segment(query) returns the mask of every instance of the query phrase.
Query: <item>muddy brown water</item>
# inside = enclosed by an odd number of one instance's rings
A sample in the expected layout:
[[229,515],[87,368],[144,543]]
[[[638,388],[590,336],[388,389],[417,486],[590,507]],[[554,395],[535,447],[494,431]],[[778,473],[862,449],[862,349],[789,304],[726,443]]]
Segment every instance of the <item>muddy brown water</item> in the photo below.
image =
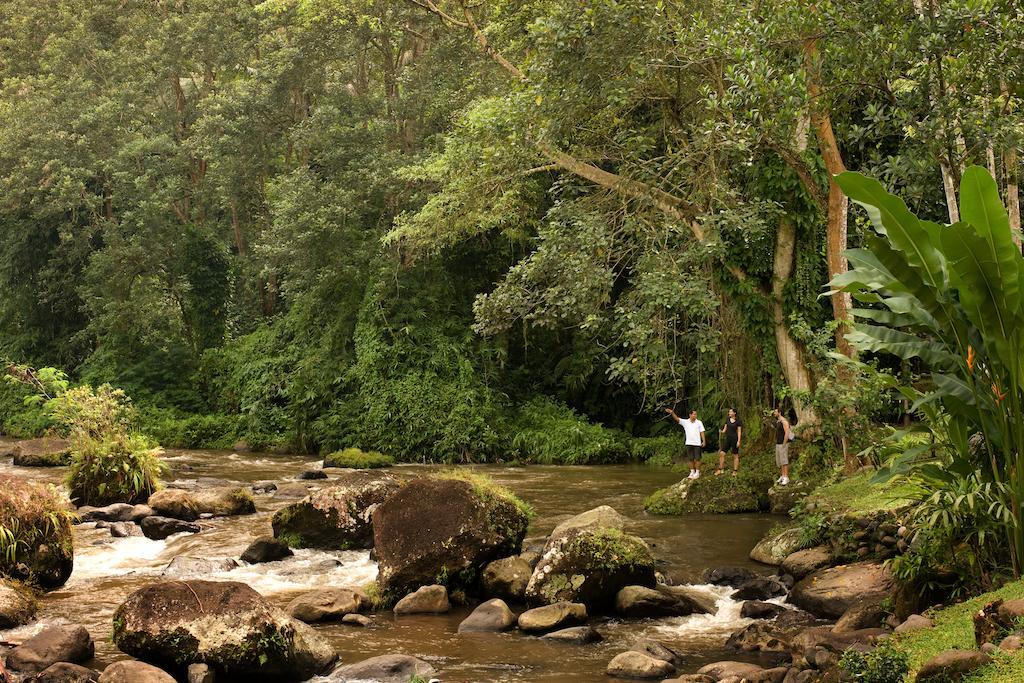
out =
[[[739,617],[740,603],[729,599],[730,589],[707,587],[718,599],[718,614],[632,621],[603,618],[593,620],[604,642],[585,646],[555,643],[519,634],[459,634],[456,627],[470,609],[456,609],[447,615],[396,617],[389,612],[372,615],[372,628],[332,625],[316,627],[338,650],[344,663],[382,654],[405,653],[431,661],[443,681],[453,683],[615,681],[604,674],[608,661],[640,637],[654,637],[686,654],[683,670],[690,673],[706,663],[723,659],[759,660],[724,650],[727,636],[750,621]],[[677,481],[682,476],[666,469],[641,466],[533,466],[520,468],[478,466],[482,470],[532,504],[537,513],[525,545],[538,544],[561,520],[604,503],[631,519],[629,530],[647,540],[661,563],[660,570],[674,583],[697,582],[703,569],[735,564],[768,571],[747,558],[751,547],[778,518],[767,515],[694,515],[677,518],[646,516],[642,504],[646,494]],[[0,639],[17,642],[51,623],[81,624],[89,629],[97,645],[95,668],[124,657],[110,641],[112,613],[128,594],[147,583],[160,580],[163,569],[177,556],[211,559],[237,558],[254,537],[269,533],[272,513],[295,499],[257,493],[255,515],[204,520],[201,533],[154,541],[139,537],[113,540],[108,531],[86,524],[75,528],[75,570],[66,586],[43,597],[38,621],[24,628],[0,632]],[[376,566],[366,551],[329,552],[299,549],[293,558],[192,577],[246,582],[282,608],[298,593],[314,588],[365,584],[376,577]],[[319,462],[309,456],[281,456],[212,451],[168,450],[169,482],[202,486],[217,480],[245,484],[271,479],[281,486]],[[65,470],[15,467],[7,461],[0,464],[0,472],[58,483]],[[404,465],[395,471],[410,475],[437,470],[438,466]],[[301,483],[322,486],[331,480]]]

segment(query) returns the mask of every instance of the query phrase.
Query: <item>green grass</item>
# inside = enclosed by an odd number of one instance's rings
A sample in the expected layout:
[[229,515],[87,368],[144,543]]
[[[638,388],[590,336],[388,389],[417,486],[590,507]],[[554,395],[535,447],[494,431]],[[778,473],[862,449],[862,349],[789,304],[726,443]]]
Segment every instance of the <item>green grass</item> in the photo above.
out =
[[[1024,581],[1018,581],[1006,585],[998,590],[981,595],[961,603],[926,613],[934,622],[936,627],[896,636],[897,646],[909,655],[910,673],[908,680],[912,680],[914,675],[924,662],[936,655],[949,649],[975,649],[972,614],[995,599],[1011,600],[1024,598]],[[996,654],[994,663],[979,670],[964,680],[973,683],[992,683],[1024,680],[1024,653]]]
[[324,459],[324,467],[330,467],[360,469],[370,469],[390,467],[394,464],[394,458],[375,451],[366,451],[352,447],[326,455]]
[[529,520],[535,515],[532,506],[524,501],[507,488],[498,484],[486,475],[464,468],[455,468],[434,474],[437,478],[462,480],[468,482],[471,486],[475,495],[485,502],[489,501],[502,500],[510,503]]
[[893,510],[906,506],[914,502],[911,497],[915,490],[913,486],[904,482],[891,481],[883,483],[871,483],[874,472],[862,472],[834,483],[822,486],[815,490],[810,497],[818,503],[823,502],[835,512],[866,513]]

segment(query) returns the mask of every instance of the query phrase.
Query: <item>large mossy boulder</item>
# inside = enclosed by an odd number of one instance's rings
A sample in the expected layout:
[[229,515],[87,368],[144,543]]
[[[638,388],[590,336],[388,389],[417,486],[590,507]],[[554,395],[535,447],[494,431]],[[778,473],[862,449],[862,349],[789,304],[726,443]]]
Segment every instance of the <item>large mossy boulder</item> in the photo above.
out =
[[788,598],[791,603],[817,616],[832,619],[838,619],[855,604],[864,601],[876,600],[880,601],[890,597],[895,593],[897,585],[893,576],[887,567],[881,564],[865,562],[822,569],[812,573],[797,583]]
[[273,516],[272,525],[274,536],[291,547],[336,550],[371,548],[374,544],[373,511],[399,489],[399,481],[387,474],[370,474],[354,472],[343,478],[335,485],[316,490],[302,500],[280,510]]
[[773,566],[779,566],[787,557],[800,550],[806,545],[803,531],[797,527],[771,531],[756,544],[749,554],[751,560]]
[[158,515],[186,521],[195,521],[200,515],[227,516],[250,514],[256,511],[252,491],[246,486],[217,486],[211,488],[189,491],[177,488],[168,488],[155,492],[149,497],[148,505]]
[[31,584],[47,590],[60,587],[67,581],[73,571],[73,556],[72,507],[66,496],[55,486],[11,476],[0,476],[0,525],[13,533],[13,543],[8,542],[0,556],[0,575]]
[[301,681],[325,672],[336,660],[336,652],[316,631],[269,604],[259,593],[243,583],[202,581],[155,582],[132,593],[114,614],[113,641],[123,652],[171,671],[181,671],[190,664],[203,663],[229,678],[249,677],[254,680]]
[[584,513],[562,523],[553,531],[527,585],[525,599],[532,604],[552,604],[558,602],[575,602],[584,604],[591,610],[606,610],[612,607],[619,591],[627,586],[639,586],[651,588],[655,586],[655,561],[646,543],[641,538],[623,532],[624,518],[605,506]]
[[50,467],[65,466],[71,463],[71,444],[66,440],[58,438],[47,437],[21,441],[15,444],[11,449],[14,465],[26,467]]
[[9,629],[29,623],[35,616],[38,609],[38,604],[34,592],[26,586],[18,582],[0,578],[0,629]]
[[648,513],[658,515],[679,515],[691,513],[742,513],[766,511],[769,506],[767,490],[771,483],[771,475],[763,476],[759,472],[750,473],[742,471],[739,477],[723,476],[703,476],[697,479],[684,479],[669,487],[657,490],[645,500],[644,507]]
[[440,584],[453,588],[474,586],[483,568],[492,561],[518,553],[529,524],[530,509],[509,491],[478,475],[455,473],[448,476],[416,479],[408,482],[373,511],[375,552],[379,565],[378,583],[385,594],[400,595],[425,585]]

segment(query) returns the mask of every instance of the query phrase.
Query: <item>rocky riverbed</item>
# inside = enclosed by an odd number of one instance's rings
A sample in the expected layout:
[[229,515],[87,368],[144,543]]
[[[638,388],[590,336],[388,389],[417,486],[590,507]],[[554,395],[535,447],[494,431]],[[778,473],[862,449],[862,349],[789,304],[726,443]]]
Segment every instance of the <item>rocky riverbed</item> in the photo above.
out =
[[[325,478],[308,478],[319,464],[308,457],[180,451],[168,454],[172,470],[168,489],[145,506],[81,512],[85,521],[75,527],[75,568],[68,583],[42,597],[38,613],[30,624],[1,632],[7,644],[21,643],[56,626],[83,627],[92,642],[76,663],[100,670],[132,653],[184,676],[188,660],[222,661],[221,676],[250,677],[245,658],[308,676],[340,664],[325,680],[386,679],[382,671],[436,675],[443,681],[571,681],[665,679],[706,669],[697,680],[724,680],[735,673],[796,681],[791,661],[813,672],[834,662],[839,645],[869,644],[883,632],[887,615],[861,617],[842,638],[815,615],[836,619],[871,591],[884,591],[887,578],[870,564],[832,569],[828,558],[795,558],[785,572],[747,559],[751,549],[777,518],[759,514],[654,518],[642,512],[643,496],[678,479],[677,473],[640,467],[474,467],[513,491],[537,511],[528,529],[511,508],[481,508],[480,532],[456,550],[446,540],[463,537],[473,515],[472,483],[431,480],[439,467],[402,466],[383,475],[328,469]],[[163,600],[180,611],[181,621],[205,614],[207,631],[183,633],[174,620],[157,623],[138,606]],[[237,642],[209,641],[208,632],[223,633],[212,605],[228,605]],[[4,464],[1,471],[56,483],[63,468],[27,468]],[[455,509],[460,495],[464,512],[447,521],[428,512],[443,507]],[[313,509],[331,529],[296,539],[293,530],[317,530]],[[854,585],[848,604],[836,602],[837,586]],[[257,637],[247,639],[237,623],[241,612]],[[299,526],[280,523],[300,511],[306,516]],[[387,597],[403,600],[394,610],[378,607]],[[794,572],[807,574],[794,590]],[[295,626],[296,615],[313,626]]]

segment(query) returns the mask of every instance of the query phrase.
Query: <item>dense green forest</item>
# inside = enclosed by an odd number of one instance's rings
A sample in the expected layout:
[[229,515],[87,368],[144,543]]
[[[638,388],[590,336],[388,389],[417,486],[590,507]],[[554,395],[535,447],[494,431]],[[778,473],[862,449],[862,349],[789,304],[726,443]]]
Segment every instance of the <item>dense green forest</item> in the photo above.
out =
[[[672,449],[661,407],[696,406],[711,424],[731,405],[750,416],[783,399],[805,425],[844,411],[895,422],[906,409],[874,384],[837,373],[833,353],[849,354],[850,295],[825,286],[847,269],[844,248],[861,245],[868,228],[831,176],[849,168],[879,179],[921,217],[949,224],[959,220],[956,190],[967,165],[984,165],[996,179],[1015,235],[1021,234],[1018,189],[1024,26],[1018,5],[1004,0],[825,1],[497,0],[227,0],[8,0],[0,13],[0,359],[65,369],[75,381],[113,384],[133,396],[149,432],[168,445],[332,450],[355,445],[407,459],[460,461],[515,457],[538,461],[599,462],[649,457]],[[22,409],[20,388],[0,389],[0,431],[28,434],[47,418]],[[887,370],[911,378],[917,366],[889,362]]]

